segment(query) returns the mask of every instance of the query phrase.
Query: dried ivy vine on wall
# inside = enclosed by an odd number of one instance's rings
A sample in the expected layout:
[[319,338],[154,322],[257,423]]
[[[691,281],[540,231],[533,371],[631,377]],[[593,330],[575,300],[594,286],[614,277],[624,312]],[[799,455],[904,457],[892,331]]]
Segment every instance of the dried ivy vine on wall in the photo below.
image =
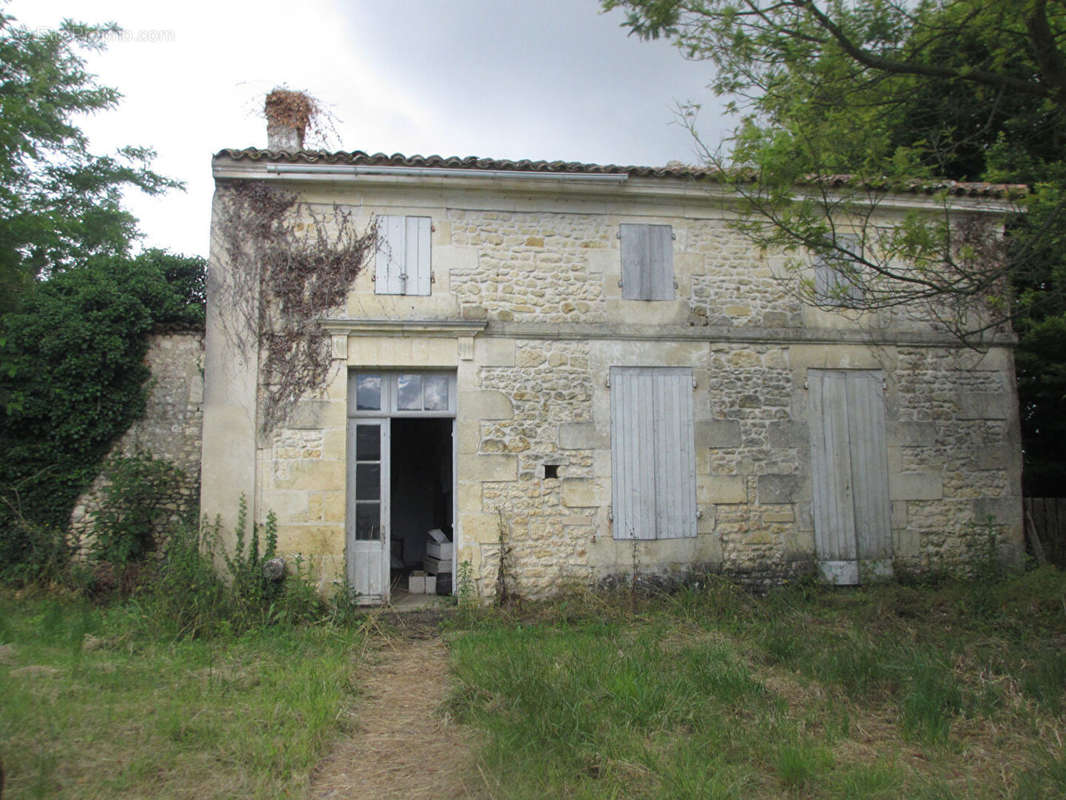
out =
[[[377,232],[375,222],[360,234],[353,223],[350,210],[335,204],[323,211],[299,201],[297,195],[261,181],[243,181],[220,188],[219,243],[229,264],[228,280],[219,285],[218,299],[224,310],[221,318],[230,318],[227,332],[246,358],[256,355],[261,359],[260,423],[264,434],[286,419],[300,397],[324,386],[331,363],[329,336],[316,321],[343,305],[351,285],[376,250]],[[252,350],[247,331],[258,330],[258,352]]]

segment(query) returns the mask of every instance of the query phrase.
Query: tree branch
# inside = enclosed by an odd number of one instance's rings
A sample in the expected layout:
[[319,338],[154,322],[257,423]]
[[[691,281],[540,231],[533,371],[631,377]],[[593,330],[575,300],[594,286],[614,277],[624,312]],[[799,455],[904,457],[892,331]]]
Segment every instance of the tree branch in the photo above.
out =
[[[845,53],[859,63],[869,68],[900,75],[904,74],[964,81],[1011,90],[1038,97],[1050,97],[1053,93],[1048,87],[1011,76],[979,69],[964,70],[927,64],[895,60],[875,55],[860,47],[826,14],[819,9],[813,0],[794,0],[797,7],[807,10],[816,23],[829,33]],[[1041,5],[1045,0],[1033,0]],[[1056,99],[1060,105],[1064,105],[1062,99]]]

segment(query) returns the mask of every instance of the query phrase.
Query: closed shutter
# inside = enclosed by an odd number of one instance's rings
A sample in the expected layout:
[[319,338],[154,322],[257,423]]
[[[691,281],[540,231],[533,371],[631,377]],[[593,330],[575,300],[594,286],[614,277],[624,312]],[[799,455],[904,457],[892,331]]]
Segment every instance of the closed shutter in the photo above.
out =
[[696,536],[695,468],[691,370],[684,368],[616,368],[611,369],[612,453],[614,537],[618,539],[648,539]]
[[[857,268],[858,264],[844,252],[838,251],[819,255],[815,263],[815,301],[826,306],[855,306],[863,299],[863,291],[861,285],[848,275],[848,269]],[[861,243],[857,235],[836,235],[837,246],[848,253],[861,254]]]
[[407,217],[405,234],[406,242],[405,252],[406,280],[405,293],[411,295],[429,295],[431,291],[431,217]]
[[808,377],[811,411],[812,478],[816,555],[824,576],[833,583],[848,584],[861,582],[864,572],[882,575],[891,573],[891,535],[886,450],[884,436],[884,409],[880,371],[810,370]]
[[849,430],[856,517],[855,522],[859,559],[862,564],[887,561],[888,565],[878,565],[878,571],[883,573],[889,565],[892,556],[891,535],[891,515],[888,488],[887,453],[885,442],[885,421],[882,391],[882,375],[878,372],[854,372],[849,374],[848,388]]
[[624,299],[641,300],[674,300],[673,239],[672,227],[668,225],[620,224],[620,243],[622,266],[622,295]]
[[405,261],[406,239],[406,225],[404,216],[380,216],[378,220],[378,238],[376,260],[376,294],[403,294],[404,290],[402,274]]
[[425,217],[387,215],[378,218],[379,235],[376,259],[376,294],[390,294],[429,295],[431,291],[431,218]]

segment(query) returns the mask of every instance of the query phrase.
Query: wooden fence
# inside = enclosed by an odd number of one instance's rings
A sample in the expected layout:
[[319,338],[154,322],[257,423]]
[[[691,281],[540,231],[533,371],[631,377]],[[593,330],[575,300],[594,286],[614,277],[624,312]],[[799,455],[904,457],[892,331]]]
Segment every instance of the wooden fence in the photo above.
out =
[[[1039,556],[1036,550],[1041,547],[1047,560],[1061,568],[1066,568],[1066,498],[1043,498],[1025,497],[1024,506],[1027,540],[1027,548],[1031,554]],[[1035,544],[1033,540],[1034,532],[1039,544]]]

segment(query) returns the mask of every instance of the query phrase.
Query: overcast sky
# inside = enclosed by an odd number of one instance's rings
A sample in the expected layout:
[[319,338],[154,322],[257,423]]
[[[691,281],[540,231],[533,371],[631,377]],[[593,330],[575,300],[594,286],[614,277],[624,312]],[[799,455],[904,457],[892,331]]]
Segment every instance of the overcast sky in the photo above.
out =
[[55,26],[64,16],[87,22],[116,21],[125,31],[103,54],[89,56],[90,71],[125,95],[120,108],[86,120],[82,126],[100,152],[126,144],[148,145],[157,151],[156,170],[185,182],[188,191],[155,199],[129,195],[128,206],[140,220],[146,245],[206,256],[211,192],[210,156],[224,147],[266,147],[265,126],[261,114],[263,96],[276,84],[309,91],[333,113],[338,136],[329,149],[428,155],[432,154],[658,165],[671,160],[694,162],[696,149],[688,133],[674,122],[677,102],[703,102],[700,126],[705,141],[718,141],[730,127],[706,86],[711,77],[711,65],[686,61],[668,42],[643,42],[626,35],[620,11],[601,15],[597,0],[300,0],[285,3],[218,0],[157,3],[134,0],[12,0],[6,11],[30,26]]

